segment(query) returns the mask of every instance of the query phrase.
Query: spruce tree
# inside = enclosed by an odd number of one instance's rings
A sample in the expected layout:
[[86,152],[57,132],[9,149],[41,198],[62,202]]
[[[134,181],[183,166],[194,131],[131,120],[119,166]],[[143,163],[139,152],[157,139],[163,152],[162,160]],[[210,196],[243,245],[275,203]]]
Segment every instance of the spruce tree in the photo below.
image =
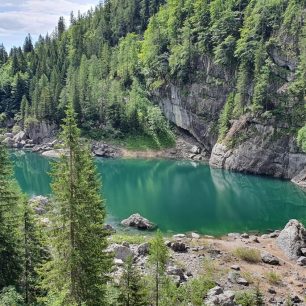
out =
[[120,280],[120,293],[119,297],[118,302],[120,306],[142,306],[149,305],[147,298],[146,293],[141,275],[137,268],[133,265],[133,261],[132,257],[129,257],[125,265],[123,274]]
[[37,299],[44,294],[40,289],[40,279],[38,269],[48,260],[49,256],[48,250],[45,241],[45,232],[44,232],[41,224],[35,215],[33,208],[31,207],[27,197],[23,197],[23,256],[24,260],[23,267],[23,275],[22,284],[24,296],[24,300],[26,305],[31,305],[37,302]]
[[106,213],[103,200],[100,195],[100,181],[97,175],[95,165],[89,149],[80,145],[80,131],[77,127],[75,114],[71,103],[69,102],[61,136],[68,153],[61,157],[60,161],[54,164],[52,175],[53,181],[52,185],[54,200],[54,206],[50,216],[53,230],[51,241],[52,261],[44,266],[46,272],[43,286],[49,290],[49,296],[57,301],[57,305],[79,305],[86,304],[87,306],[104,305],[106,296],[106,284],[111,266],[112,258],[106,251],[107,245],[107,232],[103,226]]
[[155,236],[151,241],[150,246],[150,253],[149,260],[152,266],[154,275],[154,281],[155,285],[154,292],[155,306],[158,306],[160,301],[161,296],[160,295],[160,288],[162,283],[165,276],[166,265],[169,258],[169,252],[162,236],[161,232],[158,230]]
[[11,286],[18,287],[20,280],[20,276],[22,273],[22,251],[20,246],[21,244],[21,223],[22,221],[20,201],[20,193],[17,185],[13,177],[13,169],[6,148],[0,143],[0,264],[0,292],[4,287]]

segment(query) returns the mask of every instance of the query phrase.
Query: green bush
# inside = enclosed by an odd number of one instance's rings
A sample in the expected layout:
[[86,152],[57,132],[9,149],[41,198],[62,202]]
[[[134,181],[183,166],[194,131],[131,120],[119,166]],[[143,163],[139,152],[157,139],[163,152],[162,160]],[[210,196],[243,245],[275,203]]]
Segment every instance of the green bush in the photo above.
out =
[[7,287],[3,289],[2,290],[0,294],[0,305],[3,306],[20,306],[24,305],[23,299],[21,295],[18,293],[14,287]]
[[244,247],[239,247],[234,251],[234,255],[243,260],[250,263],[257,263],[261,261],[261,258],[260,253],[258,250]]

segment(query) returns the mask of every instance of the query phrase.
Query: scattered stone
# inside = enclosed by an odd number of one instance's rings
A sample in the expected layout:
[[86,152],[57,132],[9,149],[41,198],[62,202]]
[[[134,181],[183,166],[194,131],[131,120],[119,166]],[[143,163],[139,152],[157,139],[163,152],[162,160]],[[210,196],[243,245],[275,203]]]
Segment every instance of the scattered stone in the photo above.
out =
[[300,255],[301,257],[301,250],[302,248],[306,248],[306,230],[302,223],[294,219],[289,221],[285,227],[281,232],[276,240],[276,242],[280,249],[291,259],[297,259]]
[[303,256],[306,256],[306,248],[301,248],[301,252]]
[[184,234],[175,234],[177,235],[173,235],[174,240],[175,239],[179,239],[186,238],[186,235]]
[[255,236],[252,238],[252,242],[256,243],[260,243],[260,242],[257,236]]
[[169,268],[168,266],[166,273],[169,275],[174,276],[178,276],[179,278],[179,283],[181,283],[187,281],[188,277],[185,274],[185,270],[183,268],[179,268],[174,266],[170,266]]
[[277,238],[279,236],[280,232],[281,231],[277,230],[273,232],[268,235],[270,239],[271,238]]
[[200,237],[200,235],[196,233],[192,232],[194,233],[191,233],[191,237],[194,239],[199,239]]
[[235,283],[237,283],[237,279],[240,278],[240,274],[237,272],[230,271],[228,274],[227,278],[228,280],[229,281],[234,284]]
[[131,245],[127,242],[125,241],[121,244],[124,246],[129,248],[130,246]]
[[248,286],[249,284],[249,282],[245,279],[241,277],[239,277],[236,282],[237,282],[237,284],[245,286]]
[[302,300],[299,296],[295,295],[292,295],[291,297],[291,301],[294,303],[301,303],[302,301]]
[[276,294],[276,292],[275,288],[271,287],[268,289],[268,292],[271,294]]
[[271,254],[266,252],[262,252],[261,255],[262,262],[267,263],[265,264],[275,265],[279,265],[280,263],[279,259],[275,256]]
[[124,265],[124,261],[122,259],[114,258],[114,262],[116,266],[123,266]]
[[194,145],[190,150],[190,153],[196,154],[200,154],[201,152],[201,148],[197,147],[199,146]]
[[241,238],[248,239],[249,238],[249,234],[245,233],[244,232],[241,236]]
[[169,246],[174,252],[184,253],[188,251],[188,248],[185,243],[178,241],[173,241],[175,242],[171,242]]
[[306,266],[306,257],[305,256],[301,256],[297,261],[297,264],[301,266]]
[[109,224],[105,224],[104,226],[104,230],[106,230],[110,233],[116,233],[116,229],[111,225]]
[[232,264],[231,269],[236,271],[240,271],[240,266],[238,265],[233,265]]
[[240,233],[229,233],[228,236],[229,237],[236,239],[240,237]]
[[122,225],[136,228],[140,230],[151,230],[155,228],[156,226],[155,224],[151,222],[147,219],[143,217],[139,214],[138,213],[132,215],[128,218],[121,221],[121,223]]
[[138,251],[137,249],[138,255],[143,256],[145,256],[149,254],[149,243],[142,243],[144,244],[140,244],[138,247]]
[[234,306],[235,304],[234,300],[235,298],[235,294],[234,292],[229,290],[225,291],[219,286],[217,286],[208,291],[208,292],[207,296],[205,300],[205,305],[210,306],[218,305],[229,306]]

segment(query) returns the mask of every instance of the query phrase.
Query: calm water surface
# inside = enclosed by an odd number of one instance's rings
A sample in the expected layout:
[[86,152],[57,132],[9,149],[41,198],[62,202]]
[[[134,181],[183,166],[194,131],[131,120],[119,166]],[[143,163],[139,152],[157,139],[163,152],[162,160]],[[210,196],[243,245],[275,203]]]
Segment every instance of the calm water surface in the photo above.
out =
[[[297,218],[306,224],[306,193],[292,183],[264,177],[246,175],[217,169],[212,169],[208,166],[187,161],[149,160],[113,160],[97,159],[97,166],[103,180],[103,186],[101,190],[105,199],[110,221],[116,223],[132,214],[137,212],[158,224],[159,228],[165,232],[180,232],[197,231],[204,234],[219,235],[231,232],[258,231],[262,232],[283,227],[290,218]],[[30,195],[50,195],[50,179],[48,175],[50,168],[50,159],[29,152],[16,151],[11,154],[15,165],[15,175],[23,191]]]

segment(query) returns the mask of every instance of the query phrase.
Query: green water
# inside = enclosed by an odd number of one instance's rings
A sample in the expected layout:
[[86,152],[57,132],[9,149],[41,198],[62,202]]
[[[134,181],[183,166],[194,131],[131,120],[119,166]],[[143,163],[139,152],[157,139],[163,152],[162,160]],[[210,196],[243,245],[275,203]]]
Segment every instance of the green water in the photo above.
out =
[[[155,222],[165,232],[180,232],[197,231],[204,234],[219,235],[231,232],[258,231],[262,232],[283,227],[290,218],[297,218],[306,224],[306,193],[290,182],[262,177],[240,174],[222,170],[212,169],[208,166],[185,161],[151,160],[113,160],[97,159],[97,166],[103,180],[103,193],[106,203],[110,222],[116,223],[133,213],[137,212]],[[23,191],[30,195],[50,195],[49,159],[33,153],[27,153],[20,151],[16,151],[11,154],[15,165],[16,177]]]

